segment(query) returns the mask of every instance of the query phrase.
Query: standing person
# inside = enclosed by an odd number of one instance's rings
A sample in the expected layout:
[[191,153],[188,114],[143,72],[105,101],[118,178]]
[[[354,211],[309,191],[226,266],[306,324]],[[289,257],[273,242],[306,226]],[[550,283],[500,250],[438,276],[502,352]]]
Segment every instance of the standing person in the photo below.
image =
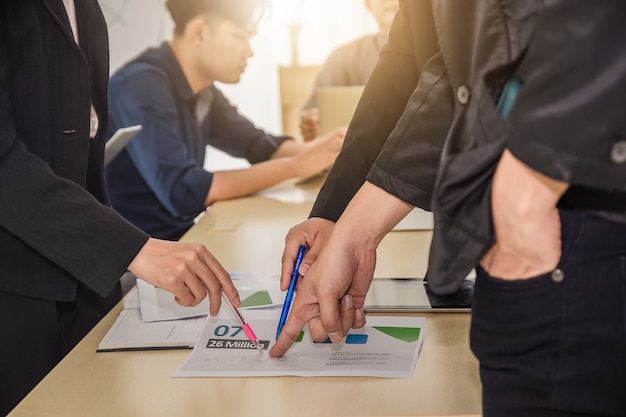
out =
[[127,269],[137,276],[174,294],[180,305],[195,306],[209,293],[212,314],[218,314],[222,289],[233,303],[239,304],[237,292],[224,269],[203,246],[155,240],[133,226],[108,206],[103,173],[104,144],[107,133],[108,40],[105,22],[96,0],[0,0],[0,318],[0,415],[6,415],[102,317],[120,299],[119,278]]
[[362,36],[333,50],[324,63],[316,77],[312,90],[299,115],[301,132],[305,142],[319,136],[319,119],[315,93],[320,87],[348,86],[360,86],[365,85],[377,62],[381,51],[387,40],[393,19],[398,11],[398,0],[365,0],[365,5],[377,22],[379,32]]
[[[299,244],[309,245],[309,253],[299,271],[305,278],[300,282],[291,315],[270,355],[282,356],[306,322],[314,339],[339,341],[351,327],[364,326],[363,302],[374,271],[376,246],[413,205],[434,210],[435,226],[427,276],[430,287],[441,293],[454,292],[472,267],[477,269],[470,339],[471,347],[480,362],[484,416],[626,416],[626,273],[626,116],[622,98],[626,87],[626,27],[620,22],[626,11],[625,2],[539,1],[511,3],[492,0],[456,2],[403,1],[385,52],[375,69],[340,154],[308,220],[292,229],[287,238],[280,287],[287,288],[289,267]],[[410,99],[397,94],[411,90]]]
[[[150,48],[124,66],[112,76],[110,87],[111,134],[119,128],[139,124],[144,128],[107,167],[106,175],[112,206],[131,222],[152,236],[168,239],[179,239],[193,224],[193,220],[214,202],[249,195],[289,178],[311,176],[331,165],[340,149],[344,133],[338,130],[307,144],[298,143],[289,137],[269,135],[241,116],[216,87],[213,82],[238,83],[252,52],[249,41],[256,31],[257,20],[265,5],[265,0],[232,1],[228,0],[167,0],[167,6],[175,25],[173,39],[157,48]],[[208,144],[251,162],[251,168],[229,171],[209,172],[204,169],[205,148]]]

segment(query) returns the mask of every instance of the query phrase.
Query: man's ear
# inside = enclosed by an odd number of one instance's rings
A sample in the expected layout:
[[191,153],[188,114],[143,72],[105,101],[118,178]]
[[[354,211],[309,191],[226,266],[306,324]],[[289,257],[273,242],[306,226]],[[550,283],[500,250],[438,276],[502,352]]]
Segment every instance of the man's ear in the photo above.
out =
[[203,41],[208,34],[210,29],[206,21],[202,17],[198,16],[190,20],[187,24],[185,28],[184,34],[184,38],[193,41]]

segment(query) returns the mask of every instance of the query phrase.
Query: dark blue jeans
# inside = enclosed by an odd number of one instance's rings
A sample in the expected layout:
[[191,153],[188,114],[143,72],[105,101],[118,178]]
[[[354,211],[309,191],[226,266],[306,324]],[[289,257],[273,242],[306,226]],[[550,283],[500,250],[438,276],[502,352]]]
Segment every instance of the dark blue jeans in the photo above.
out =
[[477,268],[477,280],[474,292],[470,341],[472,350],[480,362],[480,374],[483,387],[483,412],[485,417],[548,416],[626,416],[626,225],[609,221],[581,211],[561,209],[563,252],[558,268],[565,274],[560,282],[548,274],[526,280],[506,281],[488,276],[484,270]]

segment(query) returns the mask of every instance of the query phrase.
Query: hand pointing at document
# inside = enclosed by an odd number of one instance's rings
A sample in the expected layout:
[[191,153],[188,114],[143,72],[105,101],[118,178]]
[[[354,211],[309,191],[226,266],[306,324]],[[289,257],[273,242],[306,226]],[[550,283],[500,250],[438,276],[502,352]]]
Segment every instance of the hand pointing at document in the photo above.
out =
[[[359,328],[365,326],[365,316],[362,309],[373,275],[376,259],[376,249],[385,234],[411,210],[411,206],[371,184],[367,182],[356,195],[330,233],[323,248],[316,247],[320,254],[299,282],[289,317],[283,328],[279,338],[269,352],[271,357],[279,357],[285,354],[307,323],[312,339],[320,342],[329,338],[334,342],[339,342],[351,328]],[[319,236],[311,228],[311,219],[292,229],[287,237],[285,253],[294,253],[294,249],[304,243],[313,246],[311,242],[302,242],[302,236]],[[293,261],[293,257],[283,255],[283,263]],[[283,264],[283,278],[286,271]],[[326,223],[318,222],[320,226]]]

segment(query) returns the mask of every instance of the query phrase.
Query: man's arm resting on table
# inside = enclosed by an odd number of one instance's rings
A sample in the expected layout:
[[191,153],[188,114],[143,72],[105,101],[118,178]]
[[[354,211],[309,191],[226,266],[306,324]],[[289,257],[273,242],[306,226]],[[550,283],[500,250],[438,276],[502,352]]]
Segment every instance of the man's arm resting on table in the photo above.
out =
[[270,160],[254,164],[249,168],[237,170],[214,172],[210,189],[205,201],[205,205],[209,206],[215,202],[249,195],[269,187],[289,178],[300,177],[309,177],[319,172],[333,163],[340,150],[345,132],[339,129],[306,144],[302,144],[289,140],[282,143],[274,153]]

